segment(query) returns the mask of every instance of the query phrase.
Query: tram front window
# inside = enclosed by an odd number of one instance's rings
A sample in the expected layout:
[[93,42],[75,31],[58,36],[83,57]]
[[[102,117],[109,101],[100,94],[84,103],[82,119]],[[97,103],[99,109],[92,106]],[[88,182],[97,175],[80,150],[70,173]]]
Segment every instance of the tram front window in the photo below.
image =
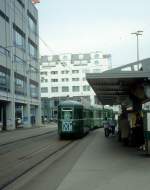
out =
[[62,112],[62,119],[67,120],[73,119],[72,118],[72,110],[70,109],[63,109]]

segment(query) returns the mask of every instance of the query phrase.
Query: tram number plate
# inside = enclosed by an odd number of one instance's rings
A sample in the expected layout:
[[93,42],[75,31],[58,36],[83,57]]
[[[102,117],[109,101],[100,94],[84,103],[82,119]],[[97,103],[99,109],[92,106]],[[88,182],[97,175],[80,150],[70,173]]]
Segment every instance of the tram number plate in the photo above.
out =
[[70,122],[63,122],[62,131],[64,132],[68,132],[72,131],[72,123]]

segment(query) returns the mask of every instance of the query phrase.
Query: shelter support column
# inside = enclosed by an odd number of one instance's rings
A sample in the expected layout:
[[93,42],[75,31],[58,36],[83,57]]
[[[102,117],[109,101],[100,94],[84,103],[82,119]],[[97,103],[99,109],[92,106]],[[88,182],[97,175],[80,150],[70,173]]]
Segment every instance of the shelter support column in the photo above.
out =
[[12,101],[6,104],[6,129],[9,130],[14,130],[15,128],[15,103],[16,102]]
[[29,104],[25,104],[23,107],[23,119],[24,127],[31,127],[31,123],[30,112],[30,104],[28,103]]
[[38,126],[42,125],[41,124],[41,106],[36,106],[35,109],[36,109],[35,116],[35,124]]

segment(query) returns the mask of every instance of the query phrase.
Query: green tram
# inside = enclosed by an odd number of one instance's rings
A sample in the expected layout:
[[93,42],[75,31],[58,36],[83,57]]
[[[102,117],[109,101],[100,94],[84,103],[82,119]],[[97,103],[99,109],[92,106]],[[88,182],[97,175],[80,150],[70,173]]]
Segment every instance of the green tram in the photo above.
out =
[[113,115],[113,110],[109,109],[103,109],[98,107],[90,106],[89,107],[85,106],[82,103],[75,101],[68,100],[63,102],[58,106],[58,133],[60,138],[73,136],[80,137],[84,136],[86,134],[91,130],[93,130],[97,128],[103,127],[103,120],[104,120],[106,116],[109,120],[112,119]]
[[80,137],[85,135],[86,134],[90,131],[91,123],[92,111],[91,109],[84,106],[79,102],[73,101],[68,100],[61,103],[60,104],[58,107],[58,133],[60,137],[61,138],[62,138],[69,135]]

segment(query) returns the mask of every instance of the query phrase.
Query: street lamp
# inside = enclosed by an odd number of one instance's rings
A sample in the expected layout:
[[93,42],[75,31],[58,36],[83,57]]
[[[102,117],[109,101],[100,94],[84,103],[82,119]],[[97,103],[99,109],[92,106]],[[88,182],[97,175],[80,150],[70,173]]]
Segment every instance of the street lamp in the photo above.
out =
[[143,31],[139,30],[133,33],[130,34],[136,35],[137,41],[137,63],[139,60],[139,36],[142,35]]

